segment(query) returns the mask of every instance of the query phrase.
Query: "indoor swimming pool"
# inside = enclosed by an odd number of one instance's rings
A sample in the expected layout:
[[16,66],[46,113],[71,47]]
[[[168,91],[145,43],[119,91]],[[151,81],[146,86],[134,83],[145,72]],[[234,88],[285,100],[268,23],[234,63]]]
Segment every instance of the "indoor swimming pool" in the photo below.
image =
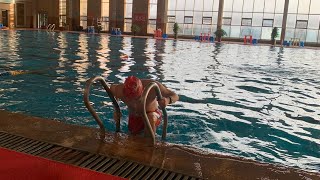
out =
[[[30,73],[13,76],[0,76],[0,109],[86,126],[99,127],[85,106],[83,100],[83,92],[87,79],[96,76],[103,76],[109,84],[123,82],[126,77],[134,75],[140,78],[150,78],[161,82],[180,96],[180,100],[173,105],[167,107],[168,115],[168,127],[167,142],[199,148],[204,151],[242,157],[262,162],[295,167],[315,172],[320,172],[320,65],[319,60],[320,50],[301,48],[286,48],[263,46],[248,46],[236,44],[217,44],[188,41],[161,40],[141,38],[109,36],[105,34],[97,35],[87,34],[38,31],[0,31],[0,72],[21,71]],[[103,88],[97,84],[91,92],[90,99],[108,130],[113,131],[115,127],[112,103]],[[123,115],[121,126],[123,132],[128,133],[127,124],[128,113],[124,103],[120,104]],[[158,128],[158,140],[160,137],[162,128]]]

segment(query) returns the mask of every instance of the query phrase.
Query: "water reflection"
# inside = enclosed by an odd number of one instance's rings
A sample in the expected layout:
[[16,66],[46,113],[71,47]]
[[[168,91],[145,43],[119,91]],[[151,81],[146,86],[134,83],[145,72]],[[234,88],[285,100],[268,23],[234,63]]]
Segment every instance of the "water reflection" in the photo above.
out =
[[[110,51],[109,56],[110,62],[108,65],[112,71],[111,72],[109,76],[111,77],[115,77],[116,78],[115,81],[117,82],[121,81],[120,82],[125,78],[121,72],[121,68],[122,66],[126,67],[126,64],[123,64],[123,63],[120,58],[123,53],[119,50],[121,50],[123,46],[123,44],[129,44],[123,47],[129,48],[128,49],[126,53],[130,52],[130,48],[129,41],[132,41],[128,39],[127,38],[125,42],[124,39],[125,38],[111,37],[113,36],[109,37],[109,44],[108,44]],[[108,78],[107,81],[112,81],[112,79]]]
[[19,43],[20,38],[20,34],[15,31],[8,31],[7,33],[3,34],[2,35],[0,38],[0,60],[3,61],[9,61],[10,63],[5,62],[1,63],[2,68],[9,69],[16,69],[16,68],[21,66],[22,64],[22,62],[18,60],[21,59],[19,54],[20,42]]
[[109,54],[110,50],[108,44],[109,46],[109,37],[107,36],[100,36],[100,47],[96,49],[98,56],[97,54],[98,61],[97,59],[99,68],[103,70],[102,75],[104,77],[108,77],[109,75],[112,71],[108,66],[107,64],[110,62],[109,58]]
[[[134,59],[132,57],[133,52],[132,51],[133,46],[132,43],[132,39],[131,37],[127,39],[123,38],[122,41],[122,49],[118,51],[121,52],[121,55],[117,58],[121,61],[122,65],[118,70],[119,70],[120,74],[132,71],[130,69],[130,68],[134,63]],[[125,76],[121,76],[121,78],[124,82]]]
[[66,39],[66,34],[62,33],[60,33],[57,38],[58,43],[58,47],[60,52],[59,54],[60,56],[58,60],[59,60],[59,67],[65,67],[64,62],[68,60],[64,55],[66,54],[66,50],[68,47],[68,43]]
[[[73,64],[72,66],[73,68],[76,72],[77,73],[76,78],[77,79],[74,83],[75,86],[79,87],[79,91],[81,89],[82,91],[82,88],[80,88],[81,82],[83,82],[87,81],[87,76],[86,78],[88,67],[89,69],[90,63],[91,62],[92,64],[94,60],[92,57],[94,56],[92,55],[91,54],[89,58],[89,52],[88,39],[89,39],[87,35],[85,34],[80,34],[79,37],[79,41],[78,39],[79,45],[78,52],[75,54],[81,58],[82,59],[76,59]],[[92,53],[96,51],[91,50]]]

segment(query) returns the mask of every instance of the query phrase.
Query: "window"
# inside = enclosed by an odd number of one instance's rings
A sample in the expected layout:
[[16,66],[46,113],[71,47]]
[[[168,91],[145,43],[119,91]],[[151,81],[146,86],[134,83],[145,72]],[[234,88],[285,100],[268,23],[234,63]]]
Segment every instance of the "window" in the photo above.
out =
[[148,33],[154,33],[154,32],[156,29],[156,21],[157,23],[156,19],[149,19],[148,22],[148,31],[147,29]]
[[296,23],[296,28],[301,29],[307,29],[308,23],[308,21],[306,20],[297,20]]
[[150,33],[154,33],[154,30],[156,30],[157,13],[157,8],[158,0],[150,0],[149,3],[149,8],[148,21],[148,25],[147,32]]
[[17,3],[16,6],[16,12],[17,22],[17,26],[24,26],[25,24],[25,4],[23,3]]
[[82,28],[85,29],[87,28],[87,16],[80,16],[80,26],[84,27]]
[[87,28],[87,0],[80,0],[80,26],[84,27],[82,28],[85,29]]
[[66,0],[60,0],[59,3],[59,27],[63,27],[66,26]]
[[132,18],[132,7],[133,5],[132,0],[125,0],[125,13],[124,17],[127,18]]
[[101,19],[101,23],[100,21],[102,29],[104,31],[108,31],[109,27],[109,17],[103,16]]
[[[254,0],[245,0],[243,6],[243,12],[253,12],[253,8]],[[269,2],[271,0],[267,1]]]
[[241,25],[244,26],[251,26],[252,24],[252,18],[242,18],[242,20]]
[[223,21],[222,24],[225,25],[231,25],[231,18],[229,17],[223,17]]
[[[167,0],[168,9],[166,15],[167,13],[167,27],[166,31],[168,34],[172,34],[172,28],[175,22],[179,24],[180,28],[178,32],[184,35],[197,35],[203,32],[212,31],[216,29],[218,16],[219,0]],[[244,1],[242,0],[225,0],[225,9],[231,4],[230,12],[224,12],[224,17],[230,17],[225,20],[225,23],[229,25],[231,24],[232,10],[232,5],[234,1]],[[157,0],[157,2],[161,2],[165,0]],[[155,0],[151,0],[149,2],[153,1]],[[241,17],[240,19],[239,23],[241,21]]]
[[271,19],[263,19],[263,27],[273,27],[273,21],[275,20]]
[[103,31],[107,31],[109,28],[109,0],[101,0],[101,27]]
[[184,19],[184,23],[187,24],[192,24],[193,22],[193,17],[191,16],[185,16]]
[[212,17],[203,17],[203,21],[202,24],[212,24]]
[[158,0],[150,0],[149,3],[149,15],[148,19],[156,19],[157,17],[157,5],[158,1],[157,3]]
[[80,19],[80,21],[87,21],[87,16],[81,16]]
[[124,21],[124,28],[125,32],[131,32],[132,20],[131,18],[125,18]]
[[131,0],[125,0],[125,12],[124,19],[125,17],[124,22],[124,32],[131,32],[132,20],[132,9],[133,3],[132,5],[133,1]]
[[106,16],[102,17],[102,22],[109,22],[109,17],[104,17]]
[[64,27],[68,24],[65,23],[67,22],[66,15],[60,15],[59,18],[59,27]]
[[125,21],[123,22],[128,23],[132,23],[132,19],[130,18],[125,18]]
[[175,21],[175,16],[168,16],[168,23],[174,23]]
[[148,21],[149,24],[156,25],[156,19],[149,19],[149,23]]

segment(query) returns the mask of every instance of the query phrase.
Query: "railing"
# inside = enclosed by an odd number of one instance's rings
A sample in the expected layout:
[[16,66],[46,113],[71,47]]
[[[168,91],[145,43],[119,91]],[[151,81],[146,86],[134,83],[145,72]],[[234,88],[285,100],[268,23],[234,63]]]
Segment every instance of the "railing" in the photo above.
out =
[[55,29],[55,24],[49,24],[47,27],[47,31],[54,31]]
[[[106,91],[112,101],[114,107],[118,114],[121,115],[121,113],[120,108],[118,103],[114,97],[104,78],[100,77],[93,77],[86,82],[86,84],[84,92],[84,102],[87,108],[98,124],[104,136],[105,134],[105,127],[103,123],[90,103],[89,98],[90,88],[92,84],[96,81],[99,81],[102,85]],[[120,119],[118,119],[116,122],[116,132],[120,132]],[[120,118],[121,116],[118,117]]]
[[[142,95],[143,99],[143,107],[144,105],[143,112],[145,124],[147,126],[149,133],[151,136],[153,144],[155,144],[155,133],[152,128],[147,115],[145,106],[146,104],[146,100],[149,93],[152,88],[155,88],[157,96],[157,99],[158,101],[162,99],[162,95],[160,89],[156,83],[153,82],[149,84],[148,85],[144,90],[144,91]],[[165,140],[167,132],[167,128],[168,120],[166,108],[162,108],[163,116],[163,123],[162,140]]]
[[55,29],[55,24],[53,24],[51,28],[51,31],[54,31]]

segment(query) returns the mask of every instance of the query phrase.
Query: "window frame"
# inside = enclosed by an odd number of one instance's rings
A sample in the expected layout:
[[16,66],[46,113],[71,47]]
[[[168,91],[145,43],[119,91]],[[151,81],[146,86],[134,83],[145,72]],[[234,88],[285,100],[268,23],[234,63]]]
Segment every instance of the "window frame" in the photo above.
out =
[[[212,25],[212,17],[202,17],[202,24],[205,25]],[[204,19],[210,19],[210,23],[204,23]]]
[[[184,16],[184,24],[193,24],[194,17],[192,16]],[[193,22],[186,22],[186,18],[191,18],[191,21]]]
[[102,16],[101,19],[102,22],[109,22],[109,17],[107,16]]
[[[232,19],[231,17],[223,17],[222,20],[222,25],[231,25]],[[229,20],[231,22],[229,23],[225,23],[225,20]]]
[[[274,19],[263,19],[262,22],[262,27],[273,27],[274,25]],[[270,26],[265,25],[264,21],[265,22],[266,21],[272,21],[272,25]]]
[[80,21],[87,21],[88,20],[88,16],[80,16]]
[[[308,20],[296,20],[295,30],[296,29],[308,29]],[[306,26],[304,28],[298,27],[298,22],[305,22],[306,24]]]
[[[167,23],[175,23],[176,21],[176,16],[167,16]],[[169,18],[173,18],[174,20],[175,21],[170,21]]]
[[[242,18],[241,21],[241,26],[252,26],[252,18]],[[244,20],[250,20],[250,25],[244,23]]]
[[157,21],[156,19],[148,19],[148,24],[152,25],[156,25]]

